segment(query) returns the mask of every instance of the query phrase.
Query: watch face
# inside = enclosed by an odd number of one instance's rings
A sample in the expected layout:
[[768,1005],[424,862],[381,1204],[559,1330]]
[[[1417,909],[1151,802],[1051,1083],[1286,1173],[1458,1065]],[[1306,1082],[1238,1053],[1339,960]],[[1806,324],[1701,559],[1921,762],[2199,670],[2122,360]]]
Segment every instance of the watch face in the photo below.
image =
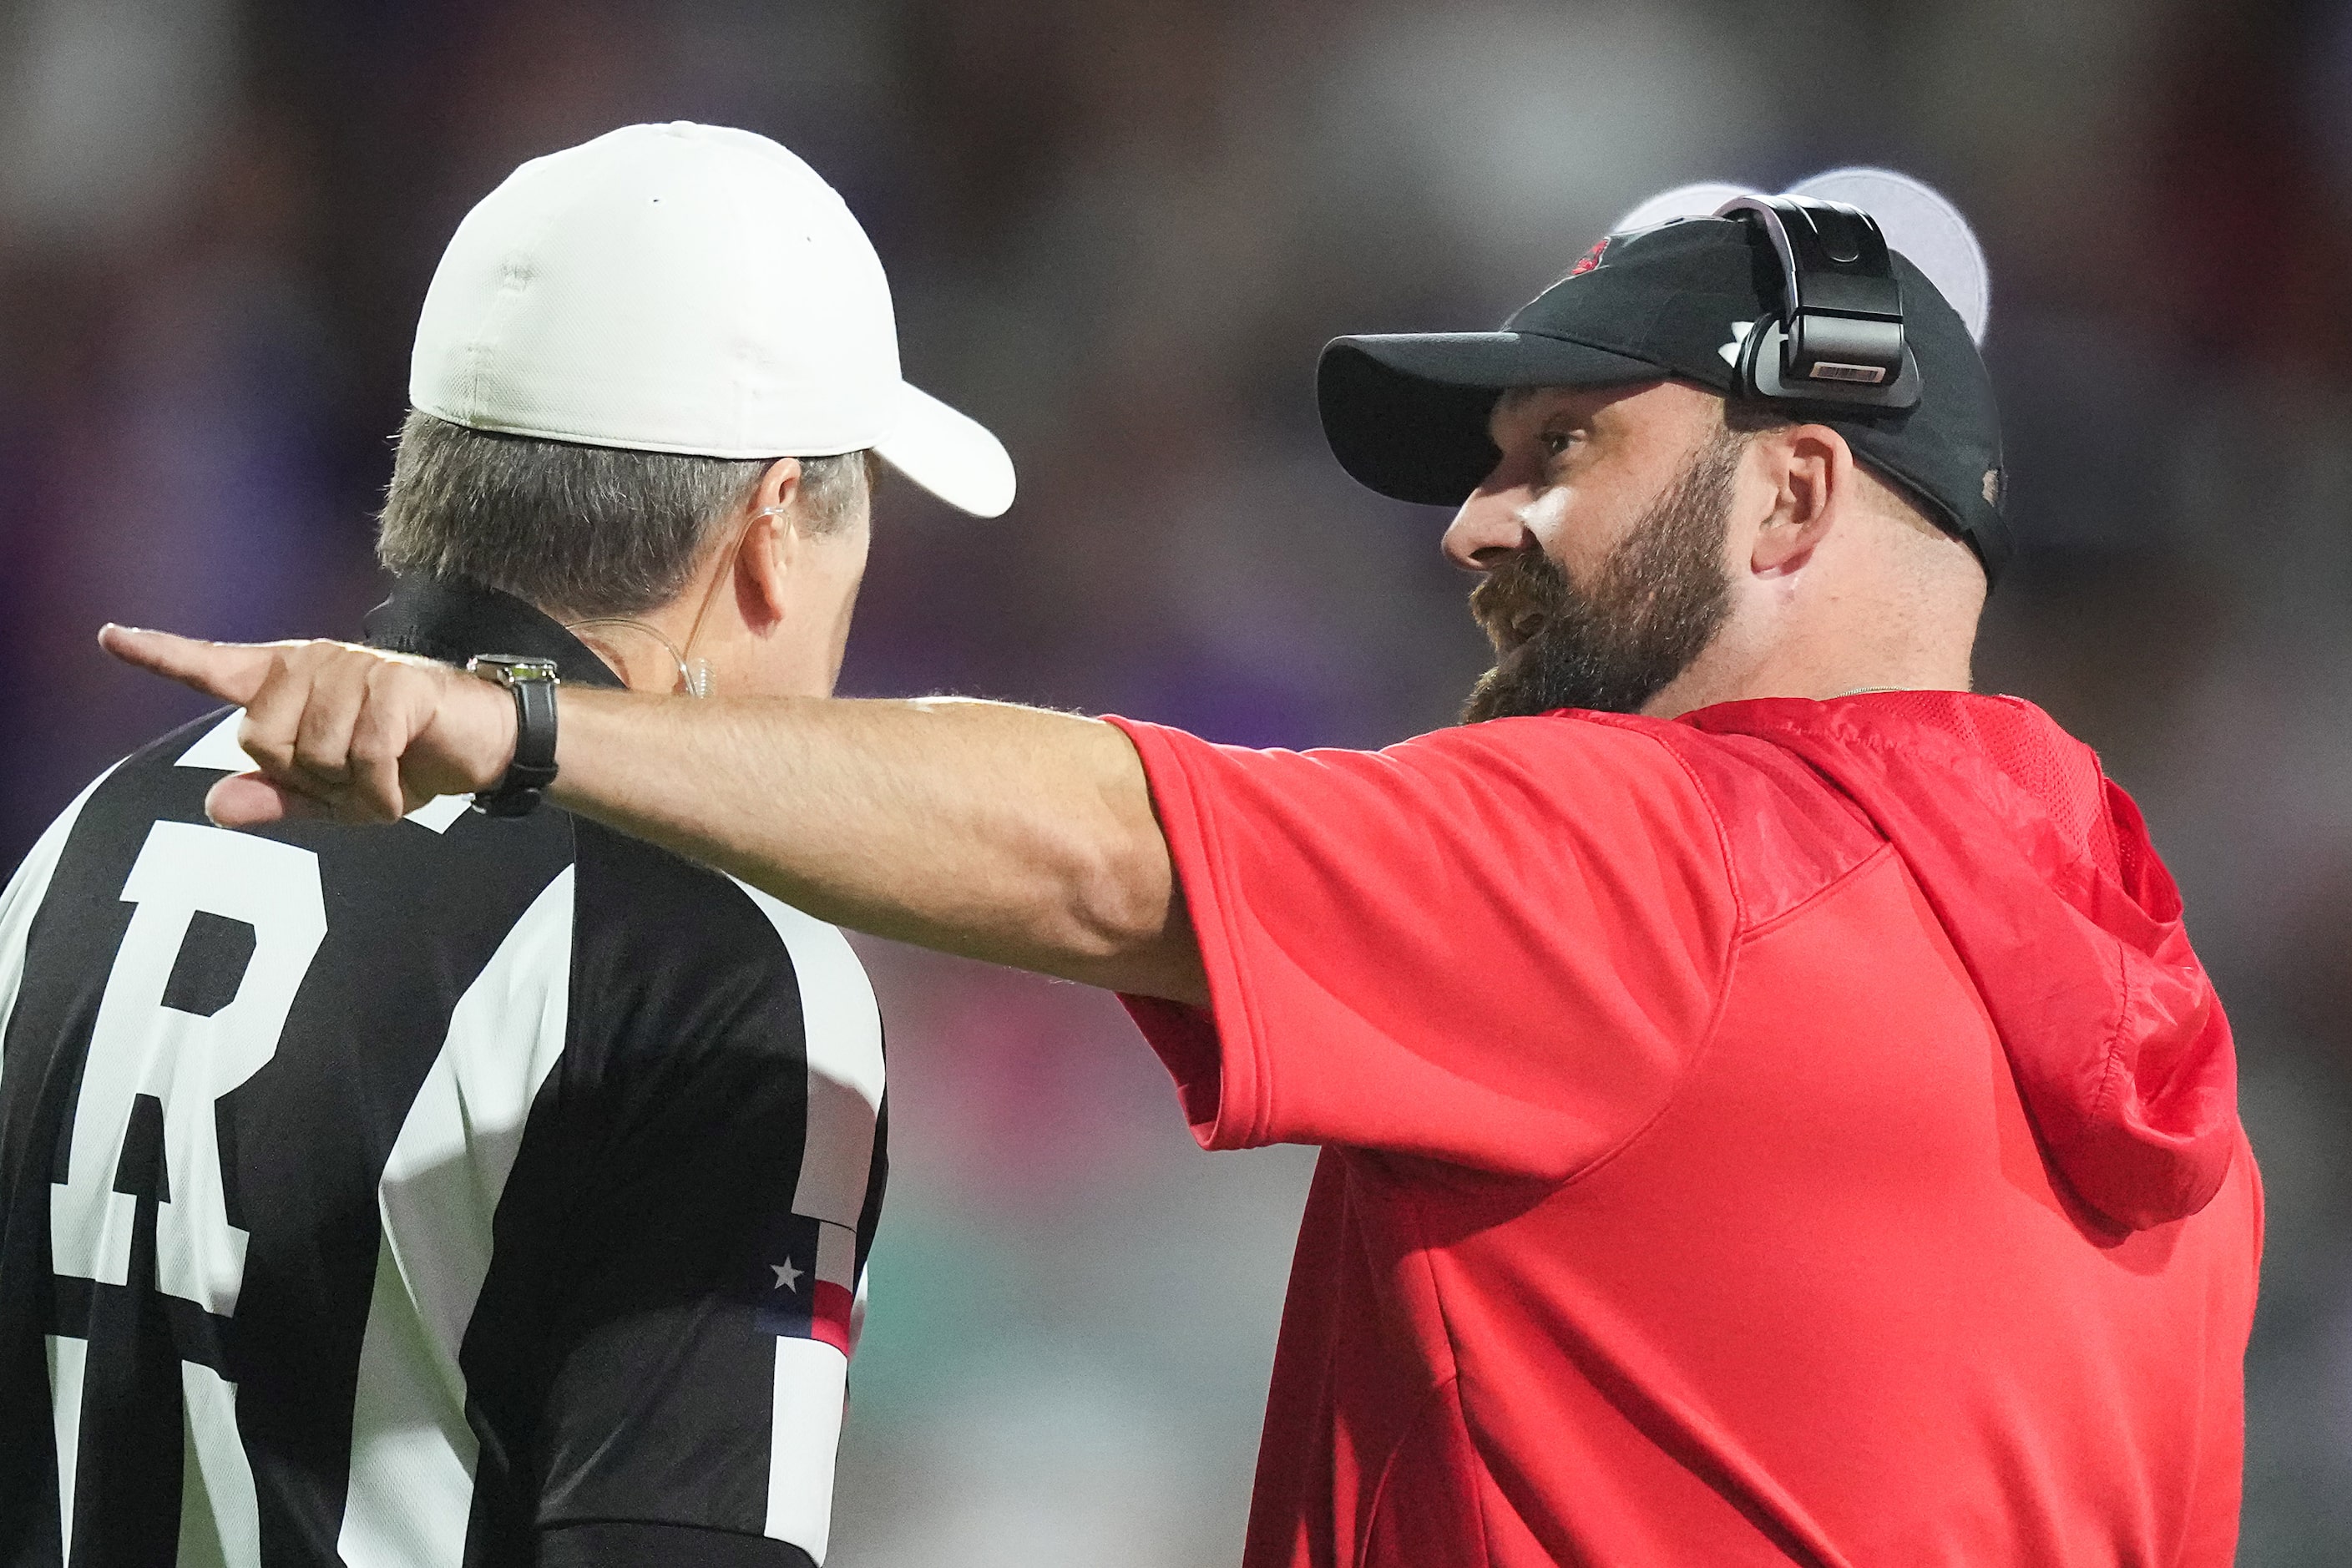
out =
[[469,659],[467,668],[468,672],[510,685],[517,681],[541,680],[555,681],[559,677],[558,666],[551,660],[515,656],[480,655]]

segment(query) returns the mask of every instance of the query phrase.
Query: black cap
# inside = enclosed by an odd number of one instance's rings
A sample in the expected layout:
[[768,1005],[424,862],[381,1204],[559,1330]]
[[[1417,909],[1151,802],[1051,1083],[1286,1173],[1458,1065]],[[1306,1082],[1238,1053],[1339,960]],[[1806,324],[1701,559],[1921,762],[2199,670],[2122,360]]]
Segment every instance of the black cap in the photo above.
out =
[[[1732,360],[1747,325],[1778,311],[1783,281],[1771,241],[1757,226],[1735,219],[1695,216],[1609,237],[1496,332],[1368,335],[1337,338],[1323,350],[1317,388],[1326,437],[1344,469],[1370,489],[1401,500],[1458,506],[1500,459],[1486,426],[1497,395],[1506,388],[1549,385],[1596,387],[1676,377],[1731,397],[1737,385]],[[1892,257],[1906,314],[1906,338],[1923,378],[1920,402],[1907,410],[1789,411],[1840,430],[1861,460],[1913,496],[1939,524],[1971,544],[1994,578],[2010,554],[1998,414],[1988,374],[1968,327],[1933,283],[1899,251]]]

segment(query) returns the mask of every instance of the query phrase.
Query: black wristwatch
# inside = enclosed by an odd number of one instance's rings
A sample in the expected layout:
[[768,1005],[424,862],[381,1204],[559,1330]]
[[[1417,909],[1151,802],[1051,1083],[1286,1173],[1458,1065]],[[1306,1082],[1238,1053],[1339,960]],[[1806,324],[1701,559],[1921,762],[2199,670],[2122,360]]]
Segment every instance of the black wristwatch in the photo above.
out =
[[494,788],[473,795],[472,809],[491,816],[520,817],[534,810],[557,775],[557,666],[552,660],[505,655],[480,655],[468,659],[467,673],[504,686],[513,696],[518,717],[515,751],[507,773]]

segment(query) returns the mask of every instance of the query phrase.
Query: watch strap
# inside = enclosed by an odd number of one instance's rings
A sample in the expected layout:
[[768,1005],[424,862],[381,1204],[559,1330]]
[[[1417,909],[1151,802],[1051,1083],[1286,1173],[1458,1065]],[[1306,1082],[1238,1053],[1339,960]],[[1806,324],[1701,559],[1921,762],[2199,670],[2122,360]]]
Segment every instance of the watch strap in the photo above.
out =
[[467,672],[505,686],[515,703],[517,718],[515,750],[508,769],[495,787],[474,795],[473,809],[491,816],[521,816],[535,809],[557,775],[557,679],[552,666],[545,661],[499,656],[479,656],[467,663]]

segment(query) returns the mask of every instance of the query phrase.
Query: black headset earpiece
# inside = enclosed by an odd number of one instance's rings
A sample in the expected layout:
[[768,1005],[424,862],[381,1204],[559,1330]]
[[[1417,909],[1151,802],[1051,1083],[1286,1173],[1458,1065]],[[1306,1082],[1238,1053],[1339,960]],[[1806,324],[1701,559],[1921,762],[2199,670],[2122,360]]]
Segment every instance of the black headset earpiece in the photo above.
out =
[[1736,368],[1738,395],[1765,402],[1814,405],[1848,414],[1864,409],[1906,410],[1917,405],[1922,383],[1916,362],[1906,344],[1901,289],[1882,231],[1870,215],[1845,204],[1793,196],[1740,196],[1724,204],[1715,216],[1752,222],[1769,237],[1780,264],[1782,289],[1779,315],[1759,320],[1746,334]]

